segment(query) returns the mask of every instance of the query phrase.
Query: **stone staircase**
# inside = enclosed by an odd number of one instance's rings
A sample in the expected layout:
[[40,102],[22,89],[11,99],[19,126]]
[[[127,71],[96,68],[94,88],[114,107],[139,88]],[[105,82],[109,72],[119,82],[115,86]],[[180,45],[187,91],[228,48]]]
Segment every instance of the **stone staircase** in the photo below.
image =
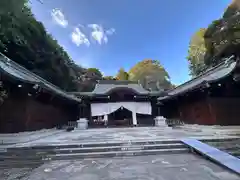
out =
[[154,140],[150,141],[131,141],[111,142],[87,143],[78,145],[74,144],[51,146],[52,145],[47,146],[19,147],[3,149],[0,152],[0,168],[7,167],[15,167],[38,166],[42,164],[47,161],[54,160],[72,160],[88,158],[100,158],[111,157],[132,156],[151,155],[173,153],[185,153],[190,152],[188,148],[178,140],[165,140],[159,141]]
[[230,138],[228,139],[220,140],[214,139],[216,140],[209,140],[203,141],[203,142],[215,147],[236,157],[240,158],[240,138]]

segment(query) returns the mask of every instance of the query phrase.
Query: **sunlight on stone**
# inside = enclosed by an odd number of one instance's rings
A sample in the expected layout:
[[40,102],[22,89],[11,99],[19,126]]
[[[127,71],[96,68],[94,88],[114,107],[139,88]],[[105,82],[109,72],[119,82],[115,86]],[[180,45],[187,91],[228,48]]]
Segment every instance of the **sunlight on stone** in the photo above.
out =
[[45,168],[44,171],[45,172],[51,172],[53,170],[49,168]]

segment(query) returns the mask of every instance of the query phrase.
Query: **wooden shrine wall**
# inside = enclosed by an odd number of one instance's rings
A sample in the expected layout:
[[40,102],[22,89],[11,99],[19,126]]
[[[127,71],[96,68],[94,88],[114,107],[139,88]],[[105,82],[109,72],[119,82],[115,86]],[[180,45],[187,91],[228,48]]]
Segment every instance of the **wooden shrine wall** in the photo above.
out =
[[69,106],[63,107],[59,106],[48,103],[43,103],[31,97],[14,95],[9,97],[5,101],[0,107],[0,133],[14,133],[23,131],[38,130],[45,128],[51,128],[55,127],[59,125],[67,124],[68,121],[76,121],[78,118],[76,111],[78,111],[77,106]]
[[234,97],[230,98],[222,97],[220,98],[211,98],[210,101],[215,112],[216,116],[216,124],[225,125],[240,125],[240,98]]
[[205,99],[199,100],[194,102],[182,104],[179,107],[179,113],[180,119],[186,123],[195,124],[207,125],[211,125],[216,124],[216,121],[214,112],[212,109],[211,105],[206,97]]

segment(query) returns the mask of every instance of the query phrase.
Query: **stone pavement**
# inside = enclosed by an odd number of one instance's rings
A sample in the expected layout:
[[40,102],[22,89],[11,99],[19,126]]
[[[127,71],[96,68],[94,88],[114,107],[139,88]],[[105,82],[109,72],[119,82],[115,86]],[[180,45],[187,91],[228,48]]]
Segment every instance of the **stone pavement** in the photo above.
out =
[[239,180],[239,177],[216,165],[193,154],[179,154],[181,155],[171,154],[173,155],[143,156],[112,158],[88,159],[72,161],[54,161],[45,164],[31,171],[31,169],[22,169],[0,170],[0,176],[5,180],[11,180],[15,179],[26,180],[94,180],[193,180]]
[[[0,180],[12,180],[16,179],[23,180],[57,180],[65,179],[74,180],[102,180],[135,180],[145,180],[149,179],[154,180],[186,180],[190,179],[201,180],[236,180],[240,178],[223,168],[206,160],[199,156],[188,153],[182,153],[178,154],[166,154],[124,157],[84,159],[80,160],[50,161],[37,168],[32,167],[28,168],[24,167],[22,168],[0,169]],[[14,145],[8,145],[8,147],[20,147],[58,145],[64,144],[67,145],[75,144],[73,145],[104,143],[114,142],[153,141],[178,140],[182,138],[210,139],[240,137],[240,126],[234,126],[225,127],[215,126],[208,126],[186,125],[182,127],[173,129],[168,127],[147,127],[125,128],[92,129],[84,130],[75,130],[71,132],[56,130],[44,130],[35,132],[21,133],[12,135],[0,134],[0,138],[8,139]]]
[[79,130],[75,130],[71,132],[53,130],[54,133],[52,135],[50,134],[44,137],[36,138],[32,134],[32,140],[25,142],[18,143],[19,146],[24,146],[47,145],[69,144],[90,143],[98,142],[121,141],[148,140],[179,139],[187,137],[190,137],[198,139],[216,138],[233,137],[240,137],[240,126],[231,126],[227,127],[215,126],[209,126],[189,125],[185,125],[179,128],[173,129],[169,127],[146,127],[124,128],[113,128],[97,129]]
[[51,129],[43,129],[43,130],[28,132],[15,133],[9,134],[0,134],[0,145],[8,145],[20,143],[24,143],[36,140],[50,136],[61,132],[61,130]]

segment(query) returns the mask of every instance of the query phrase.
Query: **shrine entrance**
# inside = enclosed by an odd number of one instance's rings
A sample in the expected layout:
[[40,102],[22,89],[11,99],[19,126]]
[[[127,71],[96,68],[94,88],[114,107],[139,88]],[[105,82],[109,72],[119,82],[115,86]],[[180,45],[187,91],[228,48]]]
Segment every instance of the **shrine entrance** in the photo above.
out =
[[108,115],[108,126],[114,127],[115,126],[121,126],[121,127],[125,126],[129,126],[133,125],[132,114],[133,113],[129,110],[123,107],[120,108],[114,112],[112,112],[112,113]]

